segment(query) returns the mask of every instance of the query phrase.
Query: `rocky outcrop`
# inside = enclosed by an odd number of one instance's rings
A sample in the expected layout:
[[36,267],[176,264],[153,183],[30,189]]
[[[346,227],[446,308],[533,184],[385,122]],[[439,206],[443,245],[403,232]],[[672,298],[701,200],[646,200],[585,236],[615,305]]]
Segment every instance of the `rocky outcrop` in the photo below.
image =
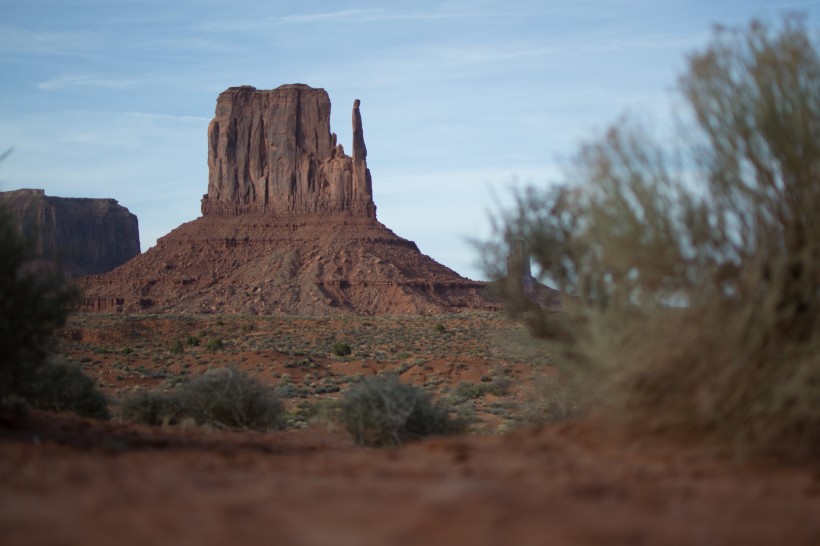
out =
[[208,155],[209,175],[208,192],[202,199],[202,215],[233,215],[255,212],[283,215],[345,212],[357,216],[375,217],[371,176],[366,164],[366,153],[358,99],[353,106],[353,157],[346,155],[335,134],[330,133],[330,100],[325,90],[312,88],[302,84],[291,84],[268,90],[258,90],[250,86],[232,87],[218,96],[215,115],[208,128]]
[[273,313],[316,314],[354,313],[366,315],[431,313],[499,309],[483,283],[467,279],[420,252],[415,243],[399,237],[377,220],[358,99],[353,103],[351,156],[346,155],[329,128],[330,104],[326,91],[298,84],[263,92],[247,86],[230,88],[218,97],[215,116],[208,130],[209,182],[202,204],[203,216],[179,227],[157,241],[157,245],[110,274],[85,279],[85,310],[111,312]]
[[67,277],[105,273],[119,266],[140,253],[140,247],[137,217],[113,199],[67,198],[46,196],[44,191],[39,189],[23,189],[0,193],[0,203],[11,211],[19,231],[26,237],[34,241],[37,259],[42,263],[59,267]]

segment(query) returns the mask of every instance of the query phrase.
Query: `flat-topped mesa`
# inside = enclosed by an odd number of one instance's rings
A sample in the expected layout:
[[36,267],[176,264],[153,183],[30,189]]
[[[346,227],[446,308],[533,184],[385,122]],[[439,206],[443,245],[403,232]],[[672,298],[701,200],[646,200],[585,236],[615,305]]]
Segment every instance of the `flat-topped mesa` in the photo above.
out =
[[366,164],[366,153],[358,98],[353,105],[353,155],[348,157],[330,129],[330,100],[326,91],[301,84],[289,84],[270,90],[258,90],[250,86],[232,87],[220,94],[217,100],[215,116],[208,128],[208,153],[209,175],[208,193],[202,199],[202,215],[232,216],[251,212],[279,215],[342,213],[375,219],[376,209],[373,201],[371,176]]

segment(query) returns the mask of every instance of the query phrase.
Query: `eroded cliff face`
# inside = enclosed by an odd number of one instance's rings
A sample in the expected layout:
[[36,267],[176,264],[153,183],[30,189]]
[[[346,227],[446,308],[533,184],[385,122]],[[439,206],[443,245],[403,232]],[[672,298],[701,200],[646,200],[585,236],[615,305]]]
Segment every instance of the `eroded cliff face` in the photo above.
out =
[[66,276],[71,277],[105,273],[119,266],[140,253],[140,247],[137,217],[113,199],[67,198],[48,196],[41,189],[22,189],[17,191],[0,192],[0,202],[10,210],[20,233],[34,241],[38,260],[61,268]]
[[232,87],[218,96],[215,115],[208,128],[208,153],[209,175],[208,192],[202,199],[202,214],[228,216],[252,212],[275,214],[301,214],[345,212],[357,216],[375,217],[371,177],[367,165],[359,101],[355,101],[353,109],[353,157],[346,155],[335,134],[330,132],[330,100],[325,90],[313,88],[302,84],[289,84],[270,90],[258,90],[250,86]]

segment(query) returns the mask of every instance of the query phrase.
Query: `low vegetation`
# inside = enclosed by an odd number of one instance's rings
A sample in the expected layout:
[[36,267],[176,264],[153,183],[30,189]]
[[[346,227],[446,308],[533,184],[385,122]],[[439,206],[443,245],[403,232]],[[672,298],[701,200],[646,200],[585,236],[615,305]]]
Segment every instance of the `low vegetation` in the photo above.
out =
[[449,407],[442,403],[434,403],[429,392],[421,388],[402,383],[393,375],[369,377],[345,393],[339,405],[339,418],[346,429],[358,444],[375,447],[401,444],[406,441],[426,436],[447,434],[457,431],[461,428],[460,424],[449,416]]
[[[571,182],[542,190],[531,187],[517,195],[517,204],[498,218],[498,239],[487,247],[490,263],[501,267],[511,245],[523,240],[530,249],[539,278],[568,294],[562,314],[542,310],[532,303],[516,278],[503,287],[512,305],[541,336],[555,341],[574,371],[585,379],[582,388],[591,404],[613,414],[633,416],[643,425],[692,427],[732,440],[740,450],[757,449],[820,454],[820,214],[820,60],[801,20],[789,17],[777,30],[756,22],[744,30],[718,30],[710,47],[692,57],[679,85],[696,124],[672,140],[658,142],[634,120],[621,120],[600,139],[583,147],[571,170]],[[666,141],[690,146],[670,151]]]
[[231,368],[209,370],[203,375],[185,384],[176,391],[169,393],[155,392],[142,392],[127,398],[123,401],[121,411],[123,419],[151,425],[177,424],[188,418],[197,424],[231,429],[270,430],[277,427],[283,408],[273,388]]

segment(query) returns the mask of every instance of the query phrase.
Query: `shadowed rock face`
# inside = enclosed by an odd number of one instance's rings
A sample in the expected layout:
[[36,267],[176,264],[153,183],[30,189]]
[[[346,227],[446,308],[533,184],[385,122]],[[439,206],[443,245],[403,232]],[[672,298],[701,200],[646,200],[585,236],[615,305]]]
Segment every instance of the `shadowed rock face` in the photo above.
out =
[[0,202],[10,210],[20,233],[34,241],[38,260],[43,265],[59,266],[67,277],[105,273],[119,266],[140,253],[140,247],[137,217],[112,199],[65,198],[48,196],[41,189],[24,189],[0,193]]
[[356,313],[365,315],[451,312],[472,309],[498,309],[498,305],[488,296],[485,284],[464,278],[420,252],[415,243],[399,237],[377,220],[358,99],[352,107],[352,156],[346,155],[329,128],[330,102],[326,91],[298,84],[265,91],[246,86],[231,88],[221,94],[208,132],[209,188],[202,201],[202,217],[182,225],[158,240],[157,245],[110,274],[85,278],[85,311],[232,313],[255,314],[285,313],[308,314]]
[[353,105],[353,157],[346,156],[335,135],[330,132],[330,101],[325,89],[315,89],[302,84],[291,84],[268,90],[258,90],[250,86],[230,88],[218,96],[215,116],[208,129],[208,153],[209,175],[208,193],[202,199],[202,215],[233,215],[251,212],[283,214],[346,212],[358,216],[375,217],[371,178],[366,163],[366,154],[358,99]]

